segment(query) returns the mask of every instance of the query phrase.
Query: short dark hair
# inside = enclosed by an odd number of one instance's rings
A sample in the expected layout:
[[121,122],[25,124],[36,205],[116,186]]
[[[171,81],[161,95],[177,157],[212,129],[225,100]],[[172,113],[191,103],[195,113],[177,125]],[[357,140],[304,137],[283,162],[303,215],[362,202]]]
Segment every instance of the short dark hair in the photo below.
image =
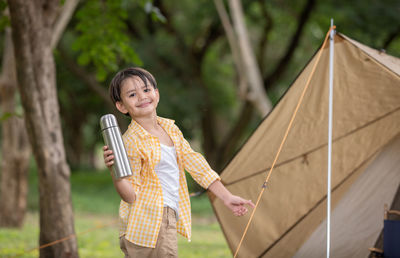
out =
[[110,97],[114,104],[119,101],[121,101],[121,88],[123,83],[127,78],[138,77],[144,82],[146,87],[148,87],[148,81],[155,89],[157,88],[157,84],[155,79],[153,75],[145,69],[137,67],[130,67],[122,70],[117,73],[112,80],[109,87],[109,91]]

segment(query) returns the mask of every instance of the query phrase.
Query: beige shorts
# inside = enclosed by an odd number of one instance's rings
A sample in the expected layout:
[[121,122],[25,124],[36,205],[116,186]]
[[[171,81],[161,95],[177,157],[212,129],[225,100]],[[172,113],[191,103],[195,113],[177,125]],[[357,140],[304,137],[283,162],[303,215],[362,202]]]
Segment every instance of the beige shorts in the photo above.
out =
[[161,226],[157,240],[156,247],[154,248],[145,247],[134,244],[127,240],[126,240],[124,236],[120,237],[120,248],[124,253],[126,258],[143,258],[148,257],[155,258],[174,257],[178,257],[177,231],[176,226],[176,213],[173,209],[168,207],[164,207],[163,214],[162,222]]

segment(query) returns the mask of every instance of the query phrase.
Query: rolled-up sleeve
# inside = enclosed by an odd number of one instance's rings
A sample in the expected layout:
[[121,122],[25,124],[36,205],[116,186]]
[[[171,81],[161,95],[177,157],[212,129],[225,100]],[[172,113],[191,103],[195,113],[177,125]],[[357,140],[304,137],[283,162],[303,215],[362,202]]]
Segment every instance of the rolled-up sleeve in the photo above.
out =
[[211,183],[212,183],[216,180],[220,180],[219,176],[210,166],[204,157],[200,153],[196,152],[192,149],[187,141],[183,136],[181,132],[180,134],[182,146],[183,162],[184,168],[192,177],[196,182],[207,190]]

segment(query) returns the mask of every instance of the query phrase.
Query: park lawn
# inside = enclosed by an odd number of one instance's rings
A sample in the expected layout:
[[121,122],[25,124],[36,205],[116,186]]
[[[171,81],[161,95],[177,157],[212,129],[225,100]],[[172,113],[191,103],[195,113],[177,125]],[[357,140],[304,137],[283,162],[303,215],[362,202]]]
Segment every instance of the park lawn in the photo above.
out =
[[[119,198],[114,189],[108,173],[109,172],[76,172],[71,175],[72,200],[74,209],[75,229],[78,239],[80,257],[122,257],[122,253],[119,248],[117,218]],[[188,242],[185,238],[178,236],[178,242],[179,257],[189,258],[202,257],[231,257],[231,253],[213,213],[207,196],[203,194],[202,196],[191,198],[193,216],[192,223],[192,241]],[[28,201],[29,210],[22,229],[0,229],[0,257],[39,257],[37,248],[39,230],[37,180],[33,172],[30,176],[30,187]]]

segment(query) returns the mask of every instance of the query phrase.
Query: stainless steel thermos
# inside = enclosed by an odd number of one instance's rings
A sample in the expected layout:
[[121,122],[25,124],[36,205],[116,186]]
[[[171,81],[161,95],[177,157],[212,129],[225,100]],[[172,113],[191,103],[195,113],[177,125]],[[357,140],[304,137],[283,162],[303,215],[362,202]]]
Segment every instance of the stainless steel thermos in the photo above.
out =
[[114,159],[114,163],[112,167],[112,170],[116,178],[120,178],[125,177],[132,175],[130,164],[127,156],[124,144],[122,140],[121,133],[116,120],[115,116],[111,114],[107,114],[100,118],[100,125],[104,141],[108,148],[113,151]]

